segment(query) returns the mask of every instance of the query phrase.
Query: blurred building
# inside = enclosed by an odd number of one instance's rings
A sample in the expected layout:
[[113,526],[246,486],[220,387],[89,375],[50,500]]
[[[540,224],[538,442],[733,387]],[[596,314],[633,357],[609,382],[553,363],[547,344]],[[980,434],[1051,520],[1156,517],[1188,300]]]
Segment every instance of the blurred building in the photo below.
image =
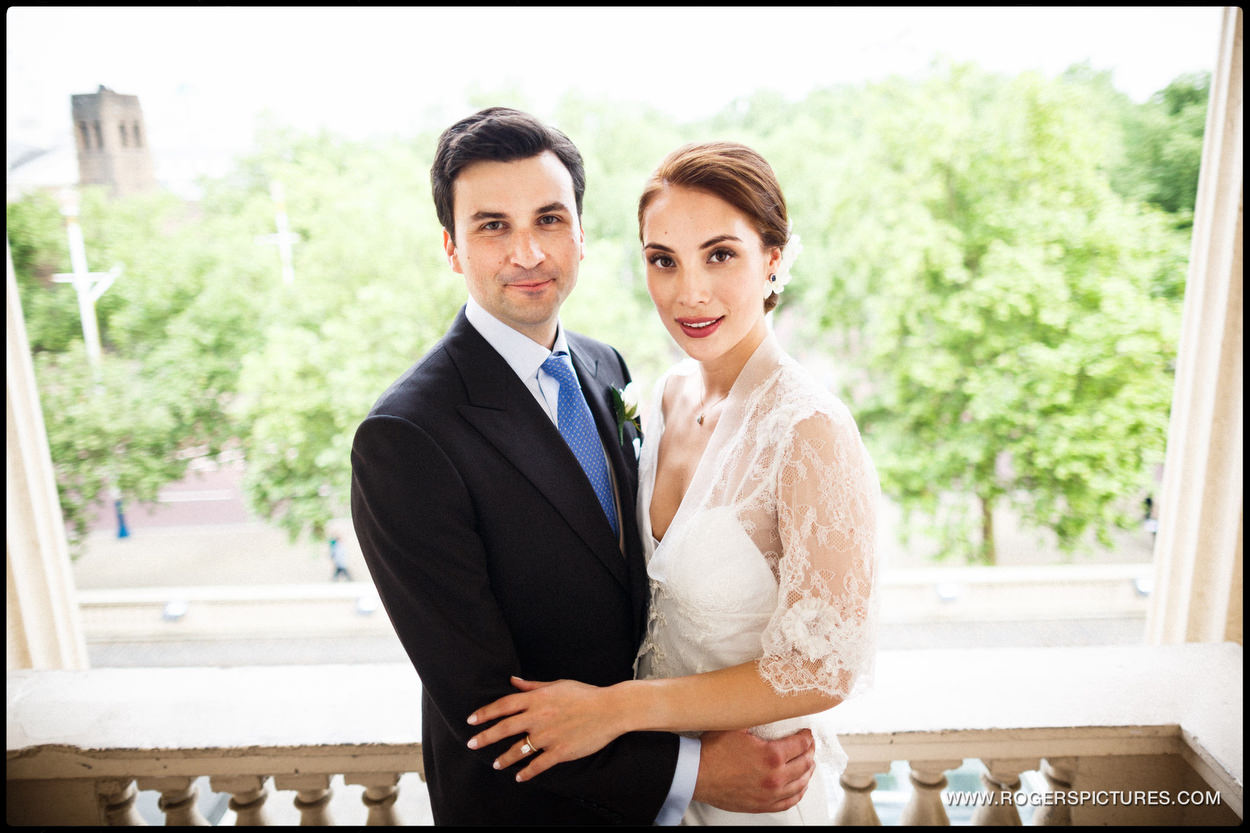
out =
[[6,143],[6,202],[13,202],[28,194],[44,191],[53,193],[76,185],[78,176],[74,150],[66,133],[64,140],[50,142],[38,145],[10,138]]
[[107,185],[112,196],[124,196],[156,188],[156,181],[142,111],[137,96],[119,94],[100,84],[96,93],[71,96],[72,115],[78,162],[78,180],[81,185]]

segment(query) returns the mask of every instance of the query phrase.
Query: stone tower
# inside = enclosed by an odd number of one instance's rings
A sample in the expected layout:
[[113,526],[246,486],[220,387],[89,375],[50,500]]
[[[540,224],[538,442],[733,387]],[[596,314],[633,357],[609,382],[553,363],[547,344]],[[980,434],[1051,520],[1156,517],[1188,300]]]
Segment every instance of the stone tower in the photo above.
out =
[[99,184],[108,185],[113,196],[123,196],[151,189],[156,185],[143,117],[137,96],[117,94],[101,84],[97,93],[71,95],[73,121],[76,140],[80,185]]

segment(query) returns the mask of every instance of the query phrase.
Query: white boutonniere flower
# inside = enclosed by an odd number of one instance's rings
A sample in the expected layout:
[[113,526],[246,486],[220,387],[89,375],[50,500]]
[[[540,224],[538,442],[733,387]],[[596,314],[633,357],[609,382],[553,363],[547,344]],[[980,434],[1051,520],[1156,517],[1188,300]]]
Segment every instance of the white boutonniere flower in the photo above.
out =
[[637,430],[641,431],[641,423],[638,408],[639,404],[636,386],[631,381],[623,390],[615,387],[611,387],[612,404],[617,423],[619,440],[623,445],[625,427],[629,422],[633,424]]

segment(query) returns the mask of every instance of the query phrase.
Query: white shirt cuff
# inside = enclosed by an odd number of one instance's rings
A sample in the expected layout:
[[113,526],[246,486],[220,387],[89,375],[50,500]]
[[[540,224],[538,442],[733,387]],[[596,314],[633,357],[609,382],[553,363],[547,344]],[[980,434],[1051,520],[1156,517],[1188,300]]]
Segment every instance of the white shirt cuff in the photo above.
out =
[[679,752],[672,785],[669,794],[656,819],[655,826],[675,826],[679,824],[691,801],[696,784],[701,751],[701,742],[695,738],[679,737]]

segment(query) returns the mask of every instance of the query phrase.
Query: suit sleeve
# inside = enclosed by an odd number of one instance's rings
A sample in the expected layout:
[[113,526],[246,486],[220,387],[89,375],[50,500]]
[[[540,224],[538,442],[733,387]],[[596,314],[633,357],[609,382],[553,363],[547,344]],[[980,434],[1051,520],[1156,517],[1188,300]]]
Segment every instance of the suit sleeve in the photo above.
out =
[[[473,710],[514,691],[507,680],[522,671],[504,614],[492,588],[483,543],[476,531],[474,503],[456,467],[428,434],[412,422],[396,416],[373,415],[358,428],[352,451],[352,513],[360,544],[380,596],[397,633],[439,715],[463,745],[476,730],[465,721]],[[620,738],[595,755],[557,766],[530,784],[603,812],[607,820],[652,824],[670,786],[677,748],[677,737],[660,733],[637,733]],[[510,740],[471,754],[486,770]]]
[[450,723],[463,723],[473,708],[467,701],[484,690],[506,690],[508,676],[517,671],[518,664],[507,629],[489,584],[481,542],[474,530],[472,505],[461,479],[444,454],[419,427],[397,416],[372,416],[359,427],[352,449],[352,515],[363,553],[390,618],[427,691],[442,710],[452,704],[466,704],[463,712],[443,711],[442,718]]

